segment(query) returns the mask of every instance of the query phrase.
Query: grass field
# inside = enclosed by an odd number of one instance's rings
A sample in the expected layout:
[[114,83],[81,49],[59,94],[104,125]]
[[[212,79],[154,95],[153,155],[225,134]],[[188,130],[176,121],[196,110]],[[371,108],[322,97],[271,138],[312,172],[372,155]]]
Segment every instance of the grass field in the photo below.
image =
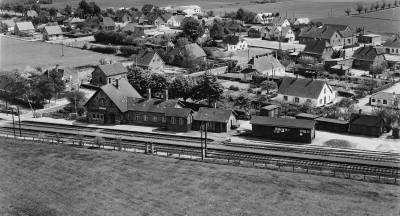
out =
[[5,70],[22,69],[27,66],[36,67],[38,66],[43,67],[54,66],[57,64],[61,66],[78,66],[92,64],[98,64],[100,59],[103,58],[118,60],[123,58],[117,56],[98,53],[86,50],[76,49],[78,48],[63,47],[64,56],[61,55],[61,45],[41,42],[30,42],[4,37],[0,37],[0,70]]
[[255,169],[210,164],[129,153],[90,150],[44,144],[14,143],[2,140],[0,144],[0,215],[38,215],[42,216],[63,215],[216,215],[305,215],[309,216],[318,215],[398,215],[400,208],[400,187],[388,185],[367,183],[349,180]]

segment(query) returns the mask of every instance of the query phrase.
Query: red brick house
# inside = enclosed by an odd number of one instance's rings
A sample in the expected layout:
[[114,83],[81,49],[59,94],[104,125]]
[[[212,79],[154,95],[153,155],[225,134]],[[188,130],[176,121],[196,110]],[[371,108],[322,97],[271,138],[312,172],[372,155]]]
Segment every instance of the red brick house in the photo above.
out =
[[112,63],[114,64],[110,64],[98,65],[92,73],[92,78],[90,83],[93,85],[100,86],[113,83],[115,81],[114,80],[123,78],[126,79],[127,77],[128,70],[120,63]]

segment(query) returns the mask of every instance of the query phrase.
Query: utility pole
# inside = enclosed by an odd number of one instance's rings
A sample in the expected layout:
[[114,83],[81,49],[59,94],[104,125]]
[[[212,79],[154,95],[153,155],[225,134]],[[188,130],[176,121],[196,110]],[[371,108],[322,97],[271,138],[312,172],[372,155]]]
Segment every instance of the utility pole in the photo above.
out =
[[11,109],[12,121],[13,125],[13,129],[14,139],[16,134],[15,127],[14,112],[14,110],[12,107]]
[[64,45],[62,41],[61,46],[61,53],[62,55],[60,56],[64,56],[64,50],[63,49]]
[[204,155],[206,158],[207,150],[207,122],[205,125],[205,146]]
[[204,160],[204,155],[203,140],[203,123],[202,121],[200,126],[201,140],[201,159]]
[[17,106],[18,116],[19,131],[20,138],[21,137],[22,137],[21,125],[20,116],[20,111],[19,106]]

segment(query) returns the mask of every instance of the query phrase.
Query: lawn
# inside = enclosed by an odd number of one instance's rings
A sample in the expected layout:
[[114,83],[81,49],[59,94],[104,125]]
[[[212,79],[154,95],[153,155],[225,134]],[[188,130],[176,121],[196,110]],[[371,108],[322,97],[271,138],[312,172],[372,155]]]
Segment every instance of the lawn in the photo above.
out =
[[54,66],[57,64],[61,66],[66,66],[68,67],[92,64],[99,64],[99,60],[102,58],[118,60],[123,58],[117,56],[98,53],[87,50],[83,50],[69,47],[63,47],[64,56],[62,56],[62,47],[58,44],[51,44],[43,42],[30,42],[4,37],[0,37],[0,66],[1,70],[12,70],[17,68],[22,69],[28,66],[35,67],[39,66],[44,67]]
[[309,215],[398,215],[400,208],[400,187],[389,185],[367,183],[349,180],[248,168],[209,164],[138,154],[80,149],[71,147],[42,144],[16,143],[2,140],[0,146],[0,215],[155,215]]

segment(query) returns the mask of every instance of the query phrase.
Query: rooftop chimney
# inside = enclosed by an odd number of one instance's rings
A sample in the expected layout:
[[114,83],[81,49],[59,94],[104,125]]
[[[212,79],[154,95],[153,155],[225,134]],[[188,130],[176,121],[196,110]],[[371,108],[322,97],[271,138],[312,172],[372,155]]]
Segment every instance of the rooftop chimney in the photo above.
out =
[[165,96],[164,96],[166,101],[169,100],[168,90],[165,90]]
[[148,88],[148,100],[152,99],[151,98],[151,88]]

